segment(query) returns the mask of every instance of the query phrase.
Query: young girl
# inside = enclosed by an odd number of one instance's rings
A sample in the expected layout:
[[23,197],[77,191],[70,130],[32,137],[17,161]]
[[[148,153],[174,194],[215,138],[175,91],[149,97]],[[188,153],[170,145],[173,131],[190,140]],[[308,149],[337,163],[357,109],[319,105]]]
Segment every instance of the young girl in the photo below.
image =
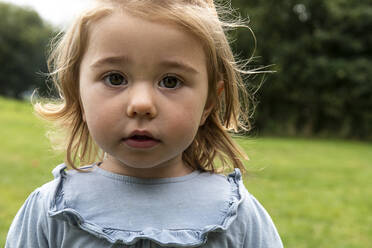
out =
[[[35,109],[44,118],[55,121],[65,133],[66,147],[66,164],[59,165],[53,171],[55,179],[34,191],[17,214],[9,230],[6,247],[230,247],[270,248],[283,247],[280,238],[268,214],[252,195],[248,193],[243,184],[240,170],[245,171],[239,157],[245,157],[228,135],[227,130],[240,128],[248,122],[243,113],[245,104],[239,105],[247,97],[240,75],[241,69],[236,64],[223,29],[239,25],[221,21],[212,0],[101,0],[95,7],[83,13],[58,41],[50,59],[51,73],[62,98],[59,102],[52,101],[48,104],[36,104]],[[236,169],[227,176],[217,173],[227,167],[228,163]],[[80,162],[90,165],[78,168]],[[219,165],[214,164],[217,157],[220,161]],[[66,165],[74,169],[66,171]]]

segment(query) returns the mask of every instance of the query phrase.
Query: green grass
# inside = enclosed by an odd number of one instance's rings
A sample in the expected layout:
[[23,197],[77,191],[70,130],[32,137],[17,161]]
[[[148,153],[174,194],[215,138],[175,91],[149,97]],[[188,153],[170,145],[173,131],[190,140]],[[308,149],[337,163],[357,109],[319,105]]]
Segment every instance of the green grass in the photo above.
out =
[[246,183],[247,187],[263,204],[269,211],[281,234],[285,247],[335,247],[339,248],[368,247],[372,244],[372,189],[371,185],[372,171],[372,144],[358,142],[329,140],[281,139],[264,138],[254,141],[241,138],[240,143],[252,158],[247,167],[254,171],[253,176],[247,178]]
[[[372,144],[352,141],[310,139],[262,138],[255,139],[237,138],[238,143],[245,149],[251,159],[246,165],[250,173],[245,179],[247,188],[265,207],[272,217],[282,237],[285,247],[315,247],[360,248],[369,247],[372,243]],[[32,115],[32,107],[28,104],[0,98],[0,176],[0,247],[4,246],[7,231],[14,216],[26,198],[35,188],[52,179],[51,170],[62,161],[62,156],[52,152],[48,141],[45,135],[45,127],[42,122]]]
[[57,164],[61,162],[61,158],[57,156],[51,151],[49,142],[45,136],[45,129],[43,123],[32,114],[32,108],[30,104],[0,98],[0,175],[0,247],[4,247],[6,235],[10,224],[14,216],[25,200],[29,193],[31,193],[35,188],[52,179],[50,172]]

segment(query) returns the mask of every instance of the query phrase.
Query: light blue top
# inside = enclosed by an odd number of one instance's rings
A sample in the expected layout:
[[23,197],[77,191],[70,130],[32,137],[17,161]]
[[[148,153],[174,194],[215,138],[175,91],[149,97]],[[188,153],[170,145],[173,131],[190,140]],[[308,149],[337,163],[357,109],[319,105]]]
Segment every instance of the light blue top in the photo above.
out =
[[17,214],[10,228],[5,248],[26,247],[56,247],[66,248],[89,247],[129,247],[133,248],[144,247],[198,247],[209,248],[213,247],[244,248],[279,248],[283,246],[273,222],[262,206],[245,188],[238,169],[228,176],[196,171],[181,177],[154,179],[143,179],[115,174],[104,170],[95,164],[83,168],[88,172],[66,171],[66,165],[62,164],[53,169],[54,180],[35,190],[28,198]]

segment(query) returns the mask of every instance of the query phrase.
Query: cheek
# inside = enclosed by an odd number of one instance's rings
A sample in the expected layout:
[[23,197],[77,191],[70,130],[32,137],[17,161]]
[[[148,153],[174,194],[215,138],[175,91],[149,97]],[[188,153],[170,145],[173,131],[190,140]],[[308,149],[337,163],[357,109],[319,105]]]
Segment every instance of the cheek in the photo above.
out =
[[106,104],[102,104],[92,103],[94,104],[90,104],[86,105],[84,110],[85,112],[85,117],[88,128],[92,135],[95,136],[100,134],[105,135],[106,130],[107,131],[111,129],[107,127],[113,127],[118,121],[117,117],[118,117],[117,111],[111,107],[104,105]]
[[172,134],[181,138],[189,139],[193,139],[195,135],[198,130],[202,113],[202,111],[195,107],[186,108],[184,107],[172,112],[173,114],[169,116],[168,120],[164,123],[167,127],[167,128]]

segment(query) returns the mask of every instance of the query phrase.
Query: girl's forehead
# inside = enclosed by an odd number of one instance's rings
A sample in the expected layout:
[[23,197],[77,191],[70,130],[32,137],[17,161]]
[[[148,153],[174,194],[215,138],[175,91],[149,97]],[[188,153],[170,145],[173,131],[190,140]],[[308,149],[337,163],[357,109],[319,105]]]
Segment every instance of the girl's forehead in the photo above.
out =
[[[211,41],[213,39],[211,24],[215,22],[214,17],[209,19],[208,13],[204,13],[201,8],[197,8],[196,12],[190,11],[190,8],[186,11],[181,8],[175,8],[173,13],[171,10],[163,6],[159,8],[161,1],[147,1],[127,1],[130,2],[140,2],[144,3],[149,2],[155,8],[143,8],[143,6],[138,5],[118,6],[112,5],[108,8],[97,8],[96,12],[104,12],[96,15],[91,15],[88,27],[88,35],[96,28],[97,23],[101,23],[102,19],[106,19],[111,16],[114,16],[118,18],[126,18],[129,16],[139,20],[144,20],[150,23],[155,23],[167,25],[170,28],[179,30],[192,36],[200,42],[203,46],[205,51],[207,52],[214,49],[214,45]],[[177,3],[184,2],[189,2],[187,1],[176,1]],[[172,1],[163,1],[169,3]]]
[[188,68],[188,71],[206,71],[206,56],[201,42],[191,34],[173,24],[162,21],[152,21],[123,12],[116,12],[104,17],[96,22],[91,30],[86,52],[90,62],[95,65],[103,65],[102,61],[106,63],[112,63],[119,58],[125,63],[140,64],[144,66],[160,62],[164,65],[169,65],[180,68]]
[[171,19],[165,17],[163,18],[159,17],[138,15],[132,13],[128,11],[120,10],[122,11],[114,11],[109,14],[104,16],[96,21],[90,28],[90,38],[94,39],[94,35],[98,32],[103,32],[125,33],[128,35],[122,38],[131,39],[130,33],[134,37],[141,38],[141,35],[145,35],[145,31],[153,33],[154,38],[161,36],[167,37],[168,41],[169,40],[173,39],[171,38],[186,37],[180,41],[186,40],[185,41],[191,40],[196,41],[194,45],[197,44],[198,46],[202,43],[200,38],[182,25],[178,23]]
[[[111,32],[116,32],[136,34],[144,34],[143,30],[144,31],[150,32],[154,33],[154,38],[161,35],[166,36],[170,39],[175,36],[181,36],[188,37],[188,39],[198,39],[193,33],[189,32],[179,24],[169,19],[165,18],[156,18],[148,16],[143,16],[135,15],[128,11],[115,11],[105,16],[104,16],[98,20],[92,25],[91,32],[95,33],[103,31]],[[127,36],[124,38],[132,38]],[[95,37],[92,34],[91,37]],[[157,31],[158,33],[154,32]]]

